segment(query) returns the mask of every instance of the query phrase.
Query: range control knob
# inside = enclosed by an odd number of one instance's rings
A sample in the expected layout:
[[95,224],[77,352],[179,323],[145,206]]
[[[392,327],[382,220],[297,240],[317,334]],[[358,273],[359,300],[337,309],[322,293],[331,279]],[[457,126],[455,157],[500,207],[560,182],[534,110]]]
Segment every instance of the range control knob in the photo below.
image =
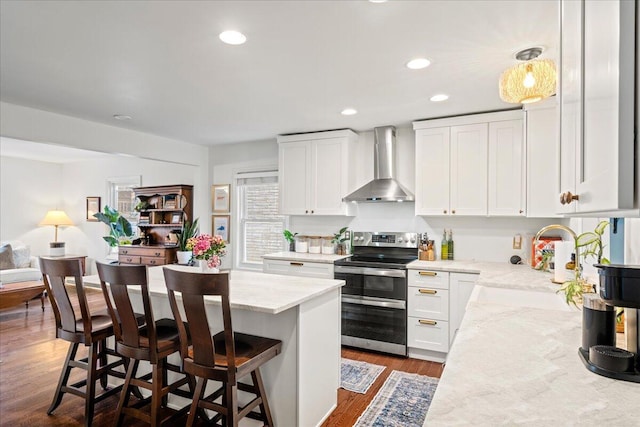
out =
[[416,242],[415,236],[414,238],[413,235],[410,239],[410,243],[412,243],[412,244]]
[[402,243],[403,242],[403,238],[401,237],[398,238],[398,243]]

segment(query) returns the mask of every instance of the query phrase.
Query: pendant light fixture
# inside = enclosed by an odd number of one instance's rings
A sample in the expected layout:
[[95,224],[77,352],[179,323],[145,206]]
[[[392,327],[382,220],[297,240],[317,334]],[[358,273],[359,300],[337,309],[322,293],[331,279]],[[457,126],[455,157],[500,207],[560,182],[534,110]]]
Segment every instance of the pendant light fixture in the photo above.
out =
[[521,61],[525,61],[514,66],[504,71],[500,77],[499,86],[500,98],[504,101],[510,103],[520,103],[524,104],[536,102],[548,97],[556,93],[556,70],[555,65],[552,60],[546,59],[536,59],[542,52],[542,48],[538,47],[532,47],[519,52],[514,56]]

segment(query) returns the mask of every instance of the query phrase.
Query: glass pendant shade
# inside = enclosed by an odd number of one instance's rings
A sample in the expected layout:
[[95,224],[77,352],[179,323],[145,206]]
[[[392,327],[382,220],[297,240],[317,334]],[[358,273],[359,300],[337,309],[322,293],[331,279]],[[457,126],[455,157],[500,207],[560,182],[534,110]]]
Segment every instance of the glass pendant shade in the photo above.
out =
[[518,64],[504,71],[500,77],[499,86],[499,93],[502,100],[509,103],[521,103],[523,104],[536,102],[555,94],[556,90],[556,70],[555,65],[552,60],[546,59],[536,59]]

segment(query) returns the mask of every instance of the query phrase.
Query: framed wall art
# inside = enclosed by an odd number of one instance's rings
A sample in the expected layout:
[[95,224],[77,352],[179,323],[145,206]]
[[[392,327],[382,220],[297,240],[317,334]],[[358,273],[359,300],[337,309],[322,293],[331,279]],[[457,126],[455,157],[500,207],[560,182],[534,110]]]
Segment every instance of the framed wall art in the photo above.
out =
[[91,222],[98,222],[98,219],[93,216],[96,212],[97,213],[101,211],[101,198],[96,196],[86,197],[86,221]]
[[221,236],[226,243],[229,243],[230,235],[230,215],[212,215],[212,234]]
[[218,184],[212,186],[212,213],[230,213],[230,184]]

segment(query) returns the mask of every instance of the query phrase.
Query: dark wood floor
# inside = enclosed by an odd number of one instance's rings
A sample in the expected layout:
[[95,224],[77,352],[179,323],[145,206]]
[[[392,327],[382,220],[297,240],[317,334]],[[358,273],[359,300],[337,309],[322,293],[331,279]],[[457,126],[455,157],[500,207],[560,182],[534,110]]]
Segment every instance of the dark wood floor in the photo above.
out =
[[[13,308],[0,310],[0,426],[14,427],[21,426],[66,426],[83,425],[84,404],[81,398],[66,394],[61,404],[51,416],[46,416],[68,347],[68,342],[55,338],[55,323],[49,302],[45,302],[45,310],[43,314],[39,301],[33,301],[27,310],[23,305]],[[442,369],[441,364],[360,351],[346,348],[342,352],[342,357],[388,366],[364,395],[340,389],[338,393],[338,407],[322,426],[352,426],[376,394],[392,370],[398,370],[436,377],[440,377]],[[113,396],[97,404],[93,427],[112,426],[117,402],[117,396]],[[104,307],[103,295],[98,291],[88,290],[91,308]],[[146,425],[127,418],[126,425],[134,427]]]

